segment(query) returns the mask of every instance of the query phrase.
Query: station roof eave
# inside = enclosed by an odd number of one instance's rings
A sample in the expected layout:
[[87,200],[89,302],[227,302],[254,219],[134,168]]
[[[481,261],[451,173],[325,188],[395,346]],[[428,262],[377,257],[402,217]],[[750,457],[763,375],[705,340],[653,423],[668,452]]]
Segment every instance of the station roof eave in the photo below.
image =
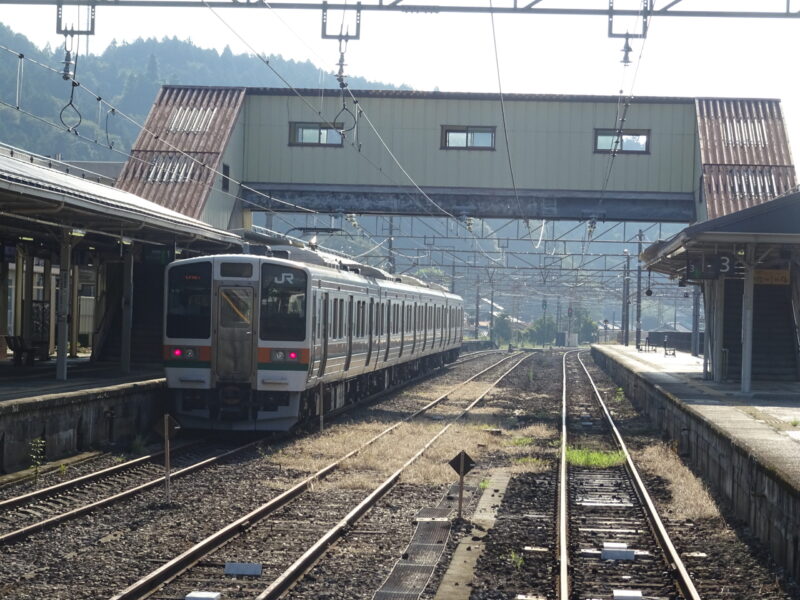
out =
[[0,236],[8,241],[22,237],[30,237],[50,248],[54,248],[66,234],[74,231],[91,238],[93,243],[118,243],[124,238],[134,242],[159,245],[175,244],[195,250],[213,252],[243,247],[243,240],[239,235],[215,228],[203,222],[165,208],[127,192],[98,183],[85,175],[79,176],[47,167],[54,161],[14,149],[0,147]]
[[794,192],[783,196],[737,212],[689,226],[669,239],[657,242],[649,246],[641,253],[640,258],[645,268],[672,276],[678,276],[686,267],[686,252],[690,250],[716,250],[720,247],[747,244],[800,245],[800,193]]

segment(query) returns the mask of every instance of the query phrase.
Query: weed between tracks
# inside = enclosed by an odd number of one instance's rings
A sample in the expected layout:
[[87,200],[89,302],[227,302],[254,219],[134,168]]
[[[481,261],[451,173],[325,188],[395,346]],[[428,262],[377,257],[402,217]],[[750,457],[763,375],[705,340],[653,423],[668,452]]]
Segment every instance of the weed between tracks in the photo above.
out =
[[624,454],[620,451],[599,451],[570,447],[567,448],[566,457],[568,464],[575,466],[594,468],[607,468],[620,465],[625,461]]

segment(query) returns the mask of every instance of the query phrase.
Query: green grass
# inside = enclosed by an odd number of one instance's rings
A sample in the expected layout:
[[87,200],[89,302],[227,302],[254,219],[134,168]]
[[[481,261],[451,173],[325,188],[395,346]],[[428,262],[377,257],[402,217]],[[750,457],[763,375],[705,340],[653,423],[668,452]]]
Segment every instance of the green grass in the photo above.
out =
[[597,451],[570,447],[567,450],[567,461],[570,465],[577,466],[595,468],[606,468],[619,465],[624,462],[624,454],[620,451]]
[[489,480],[487,479],[483,479],[479,484],[479,488],[480,490],[484,490],[488,488],[489,486]]
[[534,438],[530,437],[526,437],[516,437],[511,440],[510,444],[514,446],[529,446],[534,444]]
[[508,559],[510,563],[516,570],[520,570],[524,564],[524,559],[522,555],[512,550],[509,555]]

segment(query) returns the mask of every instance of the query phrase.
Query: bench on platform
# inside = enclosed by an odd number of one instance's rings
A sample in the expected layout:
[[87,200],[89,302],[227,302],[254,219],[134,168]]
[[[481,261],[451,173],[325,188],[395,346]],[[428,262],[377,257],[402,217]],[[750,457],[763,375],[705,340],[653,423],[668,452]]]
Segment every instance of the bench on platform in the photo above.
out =
[[26,365],[32,365],[38,348],[38,347],[32,344],[26,344],[22,336],[13,336],[5,335],[5,341],[8,348],[13,354],[13,361],[15,365],[19,365],[23,364],[23,357],[24,357]]

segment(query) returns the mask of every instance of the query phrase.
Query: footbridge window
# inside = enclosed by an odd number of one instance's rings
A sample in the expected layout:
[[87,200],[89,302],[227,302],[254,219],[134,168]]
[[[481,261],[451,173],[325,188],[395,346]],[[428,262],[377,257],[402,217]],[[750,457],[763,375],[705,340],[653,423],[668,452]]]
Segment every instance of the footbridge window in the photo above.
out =
[[646,154],[650,151],[650,130],[626,130],[604,129],[595,129],[595,142],[594,151],[597,153],[613,153]]
[[491,126],[472,126],[450,125],[443,125],[441,129],[441,149],[491,150],[495,150],[495,127]]
[[343,138],[340,132],[343,127],[342,123],[320,123],[298,122],[290,122],[289,146],[308,146],[341,147],[343,144]]

